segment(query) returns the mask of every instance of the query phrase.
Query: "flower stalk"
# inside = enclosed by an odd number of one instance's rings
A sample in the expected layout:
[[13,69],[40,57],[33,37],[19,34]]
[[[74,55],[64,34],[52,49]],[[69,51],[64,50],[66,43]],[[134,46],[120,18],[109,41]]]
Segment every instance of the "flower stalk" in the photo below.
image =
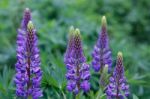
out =
[[29,9],[27,8],[26,7],[24,14],[24,16],[22,21],[21,26],[18,30],[17,43],[17,55],[16,72],[15,82],[16,84],[16,95],[24,99],[28,99],[32,97],[32,99],[37,99],[42,96],[42,92],[40,88],[40,82],[42,78],[42,72],[40,68],[41,61],[40,63],[40,61],[39,50],[37,46],[38,44],[38,39],[36,35],[36,31],[31,20],[31,13]]
[[79,29],[74,29],[72,26],[70,29],[70,35],[67,49],[65,54],[64,61],[66,65],[67,70],[66,77],[68,81],[67,86],[67,90],[74,93],[76,95],[78,94],[80,90],[83,90],[85,92],[89,91],[90,87],[90,85],[88,81],[90,79],[90,75],[89,66],[86,62],[86,59],[83,53],[83,51],[82,46],[80,33]]
[[92,59],[93,57],[92,63],[93,69],[97,72],[101,71],[100,72],[100,74],[102,73],[103,69],[106,64],[108,65],[108,71],[111,71],[112,60],[112,56],[111,51],[109,47],[109,40],[107,32],[107,25],[106,18],[104,15],[102,18],[102,25],[101,32],[100,32],[98,40],[94,48],[94,50],[92,54]]
[[[110,99],[124,99],[124,96],[127,96],[125,97],[129,96],[129,85],[127,83],[126,79],[124,75],[124,70],[123,61],[123,57],[121,52],[118,52],[116,64],[116,66],[112,76],[110,78],[110,82],[108,86],[107,85],[106,95],[107,93],[107,98]],[[122,93],[123,91],[124,95]]]

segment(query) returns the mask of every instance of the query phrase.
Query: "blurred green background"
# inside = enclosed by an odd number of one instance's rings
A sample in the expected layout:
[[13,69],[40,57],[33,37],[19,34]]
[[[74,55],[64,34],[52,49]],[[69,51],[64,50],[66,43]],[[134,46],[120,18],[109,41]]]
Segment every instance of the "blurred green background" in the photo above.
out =
[[[0,0],[0,99],[14,99],[15,95],[15,87],[13,79],[15,73],[16,53],[16,40],[17,32],[16,32],[20,25],[24,9],[28,6],[32,12],[32,19],[38,32],[39,43],[40,53],[42,64],[41,66],[43,71],[42,89],[44,90],[44,97],[41,99],[71,99],[71,94],[65,89],[66,81],[65,76],[66,70],[65,66],[63,62],[63,57],[66,47],[69,27],[72,25],[77,28],[81,30],[84,51],[86,56],[89,64],[91,61],[91,54],[93,47],[97,40],[100,29],[101,23],[101,18],[104,14],[107,19],[108,32],[110,40],[110,45],[112,50],[114,63],[113,66],[115,66],[116,55],[118,51],[122,51],[124,56],[125,74],[127,78],[130,85],[130,92],[132,93],[130,97],[134,96],[135,99],[139,99],[135,96],[137,96],[141,99],[150,99],[150,0]],[[95,95],[99,88],[98,85],[99,77],[95,76],[94,71],[91,69],[92,76],[91,81],[91,91],[87,94],[82,94],[80,98],[85,99],[95,99]]]

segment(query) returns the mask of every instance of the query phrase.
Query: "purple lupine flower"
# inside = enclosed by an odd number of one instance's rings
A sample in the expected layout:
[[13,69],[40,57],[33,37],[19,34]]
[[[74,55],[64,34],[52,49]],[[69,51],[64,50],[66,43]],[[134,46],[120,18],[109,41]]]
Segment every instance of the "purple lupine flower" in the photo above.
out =
[[19,98],[20,97],[24,99],[28,99],[26,98],[31,97],[34,99],[37,99],[42,96],[42,92],[40,88],[40,82],[42,78],[42,72],[40,68],[40,61],[39,50],[37,46],[37,39],[38,41],[36,34],[36,30],[35,30],[33,25],[31,21],[31,14],[29,9],[27,8],[26,7],[24,14],[24,16],[22,22],[21,27],[22,28],[18,29],[17,43],[17,55],[16,72],[15,80],[16,86],[16,94]]
[[127,83],[126,79],[124,75],[124,71],[123,60],[122,53],[120,52],[118,52],[117,60],[116,62],[116,66],[114,71],[112,77],[110,77],[110,82],[107,87],[106,93],[107,95],[107,99],[124,99],[124,96],[127,96],[125,97],[129,96],[129,85]]
[[73,26],[72,28],[71,26],[70,32],[71,32],[68,45],[65,55],[64,59],[67,69],[66,77],[68,81],[67,86],[67,90],[73,92],[74,94],[78,94],[81,88],[84,92],[85,92],[89,91],[90,87],[89,78],[90,80],[90,73],[89,69],[90,69],[88,64],[86,64],[86,60],[84,55],[83,52],[81,41],[80,33],[79,29],[74,30]]
[[102,71],[104,66],[105,66],[106,63],[108,65],[108,69],[110,72],[112,63],[112,57],[111,52],[109,46],[109,40],[106,27],[106,19],[104,15],[102,18],[102,26],[98,41],[97,42],[94,48],[94,50],[92,54],[93,59],[92,62],[93,69],[97,72],[101,70]]
[[[70,60],[71,56],[71,55],[73,47],[73,37],[74,27],[72,27],[74,26],[70,27],[69,36],[69,40],[67,45],[67,49],[64,57],[64,63],[67,63],[65,64],[70,63],[71,63],[71,58]],[[69,66],[66,67],[69,68]]]

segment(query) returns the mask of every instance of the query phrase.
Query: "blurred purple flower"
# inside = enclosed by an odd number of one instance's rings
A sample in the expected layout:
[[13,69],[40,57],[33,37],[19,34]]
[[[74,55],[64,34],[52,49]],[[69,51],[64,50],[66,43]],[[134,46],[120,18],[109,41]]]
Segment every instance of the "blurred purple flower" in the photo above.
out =
[[78,94],[80,89],[81,89],[85,92],[89,91],[90,87],[89,78],[90,80],[90,73],[89,69],[90,69],[88,64],[86,64],[86,60],[83,53],[81,41],[80,33],[79,29],[74,30],[74,29],[72,26],[70,30],[70,35],[67,49],[65,55],[64,59],[67,69],[66,77],[68,81],[67,86],[68,91],[71,91],[75,93],[73,94]]
[[40,88],[40,82],[42,78],[42,72],[40,68],[40,61],[39,50],[37,46],[38,40],[36,34],[36,30],[35,30],[33,25],[31,21],[31,14],[29,9],[27,7],[24,12],[24,16],[22,22],[21,27],[22,28],[18,29],[17,43],[17,55],[16,72],[15,80],[16,86],[16,95],[23,98],[27,99],[28,97],[32,97],[33,99],[37,99],[42,96],[42,92]]
[[92,54],[93,59],[92,62],[93,69],[97,72],[101,70],[102,71],[104,66],[105,66],[106,63],[108,65],[108,69],[110,72],[112,63],[112,57],[111,52],[109,48],[109,40],[106,27],[106,19],[104,15],[102,18],[102,26],[98,41],[97,42],[94,48],[94,50]]
[[[124,75],[124,71],[123,60],[122,53],[120,52],[118,52],[117,60],[116,62],[116,66],[114,71],[112,77],[110,77],[110,82],[108,86],[107,85],[106,95],[107,93],[107,98],[110,99],[124,99],[124,97],[125,95],[126,97],[129,96],[129,85],[127,85],[126,79]],[[124,93],[124,96],[123,95]]]

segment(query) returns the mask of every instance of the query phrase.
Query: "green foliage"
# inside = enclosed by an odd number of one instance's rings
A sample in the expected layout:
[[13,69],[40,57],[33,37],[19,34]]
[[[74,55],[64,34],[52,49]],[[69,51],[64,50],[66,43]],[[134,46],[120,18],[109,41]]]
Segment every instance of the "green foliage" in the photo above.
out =
[[14,97],[14,93],[15,89],[13,85],[13,79],[14,71],[10,70],[12,69],[7,68],[7,67],[6,65],[3,69],[3,71],[0,76],[0,97],[3,98],[8,99],[12,99],[9,97]]
[[[33,22],[38,32],[39,44],[42,65],[41,65],[43,72],[42,87],[44,95],[43,99],[73,99],[72,94],[67,91],[65,87],[66,83],[65,77],[66,69],[63,62],[63,55],[65,51],[66,47],[69,27],[73,25],[81,30],[84,51],[86,56],[89,63],[91,62],[91,52],[96,41],[98,37],[98,33],[100,29],[101,21],[100,21],[102,16],[105,15],[108,21],[108,32],[110,40],[110,45],[112,50],[114,63],[113,66],[115,66],[115,62],[116,56],[118,51],[122,51],[124,56],[124,64],[126,72],[126,76],[128,80],[130,87],[130,92],[132,93],[129,98],[133,97],[133,99],[150,99],[150,72],[149,74],[150,68],[150,44],[150,15],[149,11],[150,7],[150,3],[149,0],[0,0],[0,99],[12,99],[17,96],[15,96],[15,86],[13,83],[13,77],[15,73],[16,53],[16,41],[17,29],[20,25],[21,20],[24,8],[28,7],[31,9],[32,13]],[[99,82],[99,75],[91,69],[92,77],[90,81],[91,83],[91,90],[88,94],[82,93],[79,94],[80,99],[95,99],[97,96],[102,98],[105,99],[105,95],[98,86]]]

